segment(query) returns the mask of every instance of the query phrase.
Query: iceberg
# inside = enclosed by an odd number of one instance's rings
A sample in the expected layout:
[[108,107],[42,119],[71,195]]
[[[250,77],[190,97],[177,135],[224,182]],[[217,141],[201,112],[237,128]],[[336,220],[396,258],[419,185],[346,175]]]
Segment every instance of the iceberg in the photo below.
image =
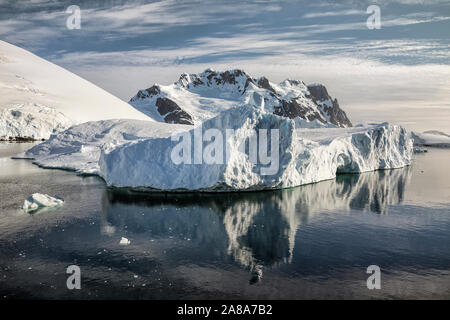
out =
[[130,240],[124,237],[122,237],[119,243],[121,245],[128,245],[132,242]]
[[334,178],[338,173],[355,173],[404,167],[411,163],[414,144],[409,133],[400,126],[386,123],[365,125],[348,128],[319,127],[314,129],[296,128],[295,120],[273,114],[251,105],[241,105],[227,110],[197,126],[135,120],[111,120],[87,122],[51,136],[52,138],[15,157],[33,159],[34,163],[43,167],[73,170],[80,174],[95,174],[103,178],[109,186],[154,191],[196,191],[215,192],[260,190],[288,188]]
[[52,197],[45,194],[35,193],[31,195],[23,202],[22,209],[28,212],[32,212],[44,208],[58,207],[64,204],[64,200],[56,196]]
[[[296,129],[294,120],[272,114],[255,107],[246,105],[226,110],[216,117],[205,121],[201,126],[169,137],[154,137],[124,144],[112,149],[103,149],[100,158],[100,174],[109,186],[158,191],[205,191],[209,192],[262,190],[288,188],[334,178],[339,173],[355,173],[404,167],[411,163],[413,148],[413,141],[408,132],[400,126],[386,123],[348,128]],[[269,132],[277,131],[277,139],[263,137]],[[250,143],[257,140],[271,142],[265,145]],[[254,139],[254,134],[259,132],[264,134]],[[203,147],[205,140],[209,142]]]
[[412,132],[412,136],[414,140],[414,145],[418,147],[426,146],[427,147],[450,148],[450,135],[439,131],[433,130],[429,130],[431,131],[426,131],[422,133],[416,132]]

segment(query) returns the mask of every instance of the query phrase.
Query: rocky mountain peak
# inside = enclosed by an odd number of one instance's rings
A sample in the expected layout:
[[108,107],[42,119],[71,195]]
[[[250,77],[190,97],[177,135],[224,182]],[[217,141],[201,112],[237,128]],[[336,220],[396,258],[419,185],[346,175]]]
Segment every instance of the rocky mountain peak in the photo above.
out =
[[[265,76],[254,78],[241,69],[233,69],[220,72],[212,69],[208,69],[198,74],[183,73],[176,82],[168,86],[155,85],[147,89],[139,91],[130,101],[133,106],[156,120],[173,123],[192,124],[206,120],[231,107],[243,104],[248,104],[263,108],[268,112],[284,117],[315,123],[313,126],[329,126],[348,127],[352,125],[345,113],[339,106],[337,99],[332,99],[324,85],[318,84],[306,85],[303,81],[288,79],[278,84],[271,83]],[[255,103],[254,94],[256,93],[262,97],[265,103]]]

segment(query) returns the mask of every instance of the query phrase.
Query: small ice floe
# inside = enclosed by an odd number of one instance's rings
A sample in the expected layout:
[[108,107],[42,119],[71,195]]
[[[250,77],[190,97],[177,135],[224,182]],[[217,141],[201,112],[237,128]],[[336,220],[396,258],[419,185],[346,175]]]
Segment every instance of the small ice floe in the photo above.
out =
[[416,153],[425,153],[429,151],[425,148],[417,146],[415,146],[413,150],[415,154]]
[[106,223],[107,224],[102,225],[101,228],[101,233],[104,234],[109,235],[113,235],[115,233],[116,229],[115,227],[110,225]]
[[124,237],[122,237],[119,243],[121,245],[128,245],[132,242],[130,240]]
[[28,212],[38,211],[39,209],[48,208],[53,208],[61,206],[65,203],[63,199],[56,196],[52,197],[45,194],[35,193],[31,195],[23,202],[22,209]]

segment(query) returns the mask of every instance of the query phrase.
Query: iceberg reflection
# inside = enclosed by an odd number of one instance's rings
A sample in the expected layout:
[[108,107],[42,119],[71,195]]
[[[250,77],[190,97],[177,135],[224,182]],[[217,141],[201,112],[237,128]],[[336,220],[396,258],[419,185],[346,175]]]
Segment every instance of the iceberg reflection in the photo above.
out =
[[144,234],[163,239],[167,238],[188,239],[204,250],[223,258],[229,256],[251,272],[250,283],[255,283],[262,277],[263,267],[275,267],[282,263],[291,263],[297,230],[301,224],[320,217],[320,213],[325,212],[357,210],[384,214],[388,212],[389,205],[401,203],[404,195],[406,185],[411,175],[409,167],[401,169],[371,172],[357,175],[340,175],[336,179],[290,189],[260,192],[214,194],[198,193],[175,194],[171,193],[141,193],[112,189],[107,189],[103,196],[103,204],[102,229],[105,234],[126,229],[129,234]]

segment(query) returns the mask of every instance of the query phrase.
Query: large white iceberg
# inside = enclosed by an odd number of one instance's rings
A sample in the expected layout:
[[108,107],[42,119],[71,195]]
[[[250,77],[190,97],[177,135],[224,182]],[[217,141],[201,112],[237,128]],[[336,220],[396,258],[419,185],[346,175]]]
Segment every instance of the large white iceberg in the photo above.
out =
[[[385,123],[345,128],[295,129],[295,121],[269,113],[259,108],[245,105],[230,109],[194,128],[190,126],[133,120],[114,120],[90,122],[73,127],[61,133],[52,136],[49,140],[34,147],[18,157],[34,159],[34,163],[44,167],[70,169],[82,174],[98,174],[110,186],[163,191],[237,191],[287,188],[334,178],[339,173],[357,173],[382,169],[399,168],[411,164],[413,143],[409,133],[400,126]],[[258,143],[266,138],[266,145]]]
[[[373,125],[350,128],[329,128],[296,130],[294,121],[265,112],[258,108],[247,106],[241,106],[224,111],[218,116],[205,122],[200,126],[175,137],[156,137],[128,143],[115,148],[103,150],[100,160],[100,174],[109,186],[171,191],[197,190],[202,191],[225,191],[273,189],[292,187],[334,178],[337,173],[357,173],[382,169],[398,168],[411,164],[413,143],[408,132],[400,126],[387,124]],[[266,150],[261,153],[262,145],[256,144],[259,150],[252,154],[251,138],[246,141],[244,137],[250,137],[259,132],[268,133]],[[277,130],[275,140],[270,133]],[[214,140],[209,133],[214,132]],[[225,153],[217,155],[217,151]],[[261,141],[261,134],[257,139]],[[199,145],[203,146],[199,152]]]

